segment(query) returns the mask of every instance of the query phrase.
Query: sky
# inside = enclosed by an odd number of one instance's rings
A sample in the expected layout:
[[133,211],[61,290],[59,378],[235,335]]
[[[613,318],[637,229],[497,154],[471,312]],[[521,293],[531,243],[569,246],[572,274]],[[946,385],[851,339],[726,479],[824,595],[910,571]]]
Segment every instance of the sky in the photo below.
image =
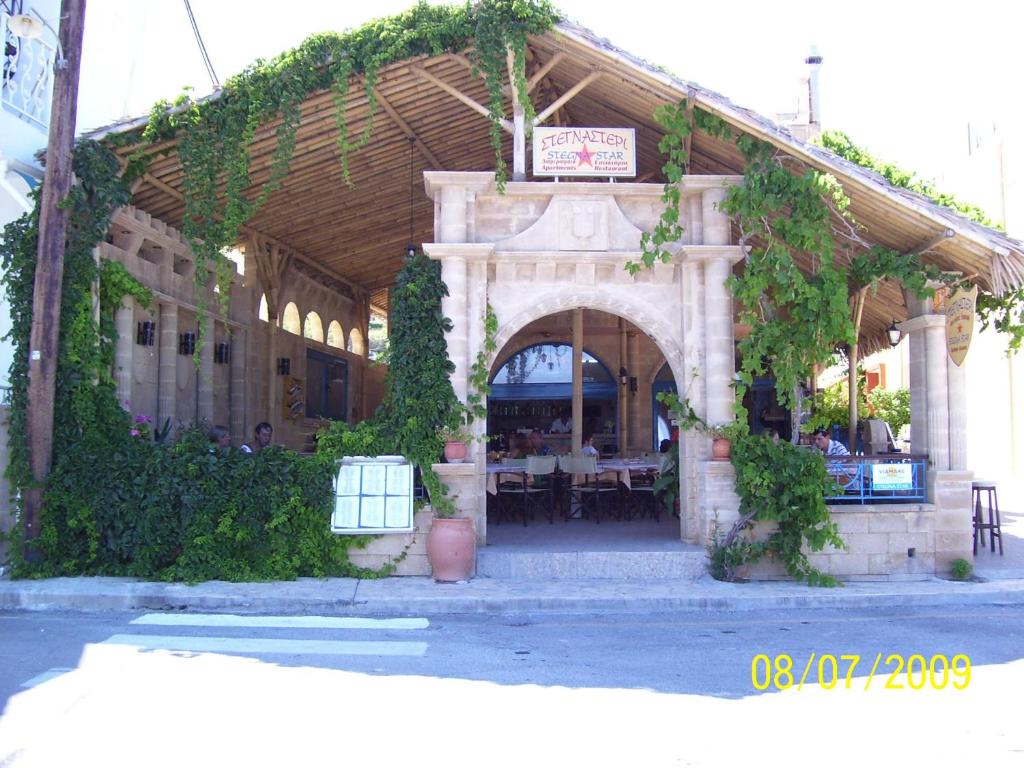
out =
[[[932,1],[860,0],[856,3],[794,0],[685,3],[678,0],[632,0],[628,3],[599,0],[555,0],[563,15],[632,53],[768,116],[795,110],[799,78],[806,73],[805,58],[814,44],[822,57],[822,121],[825,129],[840,129],[875,154],[939,183],[940,187],[979,202],[977,162],[965,173],[969,122],[975,138],[991,134],[993,123],[1004,133],[1022,125],[1019,78],[1024,70],[1020,35],[1002,0]],[[79,132],[145,113],[158,98],[172,99],[188,84],[200,96],[212,90],[182,0],[93,0],[87,6],[78,121]],[[411,6],[415,0],[376,0],[372,2],[296,0],[286,4],[264,0],[191,0],[193,12],[217,75],[222,82],[257,58],[268,58],[295,46],[314,32],[355,28],[372,18],[390,15]]]

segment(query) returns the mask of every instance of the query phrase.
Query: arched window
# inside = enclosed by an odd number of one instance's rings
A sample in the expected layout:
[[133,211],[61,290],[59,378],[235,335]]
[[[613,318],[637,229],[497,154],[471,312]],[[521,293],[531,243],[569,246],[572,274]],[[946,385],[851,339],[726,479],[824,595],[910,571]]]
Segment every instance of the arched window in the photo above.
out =
[[351,353],[361,356],[365,354],[364,340],[362,334],[358,328],[353,328],[350,332],[348,339],[348,343],[347,350]]
[[322,343],[324,342],[323,324],[319,316],[316,312],[312,311],[307,314],[304,324],[303,333],[304,337]]
[[258,319],[269,323],[269,311],[267,299],[265,294],[261,295],[258,313]]
[[339,322],[335,320],[329,324],[327,339],[327,345],[341,349],[345,349],[345,337],[343,329]]
[[[559,343],[554,344],[546,343],[527,347],[509,356],[491,380],[491,399],[560,398],[571,398],[572,388],[572,345]],[[583,351],[583,386],[585,398],[615,397],[617,392],[616,382],[605,365],[594,356]]]
[[282,319],[282,328],[287,331],[296,335],[301,335],[302,329],[302,325],[299,311],[294,302],[289,302],[285,308]]

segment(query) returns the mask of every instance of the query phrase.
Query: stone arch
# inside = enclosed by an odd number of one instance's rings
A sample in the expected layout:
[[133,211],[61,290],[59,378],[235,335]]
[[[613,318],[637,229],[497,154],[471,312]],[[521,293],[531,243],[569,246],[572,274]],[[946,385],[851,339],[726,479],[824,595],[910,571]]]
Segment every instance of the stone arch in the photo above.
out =
[[345,349],[345,335],[341,324],[336,320],[332,320],[329,326],[327,336],[327,345],[341,349]]
[[365,348],[363,336],[361,332],[358,328],[353,328],[349,333],[347,351],[354,354],[361,356],[365,354]]
[[281,327],[285,330],[296,335],[302,335],[302,324],[298,308],[294,302],[289,302],[286,306],[282,315]]
[[324,337],[323,324],[319,315],[314,311],[310,311],[306,316],[303,327],[303,337],[322,343],[324,342]]
[[[649,335],[664,356],[679,386],[686,382],[683,351],[670,325],[652,314],[649,305],[621,294],[612,295],[596,289],[581,289],[575,285],[571,295],[539,295],[529,308],[501,323],[495,337],[496,348],[488,357],[488,366],[493,368],[498,356],[514,335],[531,322],[552,314],[577,308],[594,309],[624,318]],[[496,296],[491,303],[499,304],[499,300]]]
[[265,293],[261,295],[258,312],[258,319],[269,323],[269,307],[266,295]]

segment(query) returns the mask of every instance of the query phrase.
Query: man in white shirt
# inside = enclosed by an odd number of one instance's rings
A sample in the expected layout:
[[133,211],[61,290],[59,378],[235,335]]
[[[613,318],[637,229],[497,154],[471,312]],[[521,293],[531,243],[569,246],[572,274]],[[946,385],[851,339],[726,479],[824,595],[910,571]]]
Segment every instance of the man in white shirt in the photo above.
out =
[[554,434],[561,434],[570,433],[572,430],[572,421],[568,414],[563,411],[552,423],[549,429],[549,433]]
[[818,429],[813,434],[813,444],[824,456],[849,456],[851,452],[841,443],[831,439],[828,433],[825,429]]

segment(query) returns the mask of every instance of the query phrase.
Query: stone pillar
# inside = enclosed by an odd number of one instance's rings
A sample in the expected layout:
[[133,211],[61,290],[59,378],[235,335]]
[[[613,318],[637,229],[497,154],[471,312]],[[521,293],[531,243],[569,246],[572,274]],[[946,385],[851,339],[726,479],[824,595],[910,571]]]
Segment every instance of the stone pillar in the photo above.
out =
[[[682,296],[684,369],[676,382],[680,398],[688,398],[697,414],[705,414],[704,377],[699,374],[705,367],[704,299],[703,264],[693,261],[686,261],[681,265],[682,273],[681,288]],[[692,431],[679,434],[680,474],[680,495],[681,539],[690,543],[697,544],[699,527],[698,520],[698,465],[709,458],[707,442],[702,436]]]
[[916,318],[901,325],[907,336],[909,365],[908,363],[908,373],[910,397],[911,437],[911,452],[918,454],[927,454],[929,449],[927,422],[927,374],[924,323],[922,319]]
[[198,317],[196,322],[202,325],[203,342],[200,351],[200,366],[197,372],[198,377],[197,388],[197,417],[200,422],[212,423],[214,416],[214,388],[213,384],[214,370],[214,357],[215,337],[213,323],[208,315]]
[[684,242],[695,245],[703,244],[703,230],[702,197],[698,195],[691,195],[683,199],[687,200],[689,215],[689,231],[684,234]]
[[956,471],[968,470],[967,450],[966,373],[964,366],[957,366],[947,353],[945,357],[947,376],[948,398],[949,459],[950,469]]
[[134,299],[129,296],[124,298],[122,305],[115,311],[115,326],[117,337],[115,352],[114,372],[118,399],[121,405],[125,410],[132,411],[132,385],[134,378],[133,356],[135,337]]
[[170,421],[172,435],[176,433],[177,411],[177,366],[178,344],[178,308],[176,304],[161,302],[158,331],[159,335],[158,362],[158,410],[156,428],[162,428],[166,420]]
[[451,377],[453,388],[460,401],[465,402],[467,397],[469,368],[468,351],[467,272],[466,260],[458,256],[449,256],[441,260],[442,270],[442,278],[448,289],[448,295],[442,299],[442,313],[452,321],[452,328],[446,335],[447,348],[449,359],[453,362],[455,369]]
[[973,558],[972,487],[973,473],[968,471],[935,471],[930,469],[927,477],[928,497],[935,506],[934,518],[935,574],[949,574],[953,560],[964,559],[971,563]]
[[247,331],[236,327],[232,332],[230,341],[229,376],[229,413],[230,423],[229,428],[232,436],[236,443],[241,444],[248,440],[250,433],[246,425],[247,405],[247,390],[246,361],[248,352],[247,345]]
[[728,191],[726,187],[717,187],[704,190],[701,195],[702,215],[702,238],[701,242],[705,245],[728,245],[731,240],[731,225],[728,215],[719,208],[725,199]]
[[739,518],[739,510],[740,500],[735,489],[735,470],[729,461],[707,461],[701,463],[699,477],[699,493],[700,501],[698,525],[699,529],[696,533],[696,543],[704,547],[717,538],[722,539]]
[[946,470],[950,469],[949,444],[948,379],[946,368],[945,318],[941,316],[933,316],[941,322],[932,322],[925,328],[925,340],[927,363],[927,424],[929,451],[932,467],[937,470]]
[[729,275],[729,262],[724,258],[713,258],[704,263],[704,299],[706,363],[705,368],[706,390],[706,421],[710,426],[732,421],[734,398],[732,383],[734,368],[734,356],[732,326],[732,306],[731,297],[725,283]]
[[446,245],[468,244],[470,229],[469,221],[474,220],[475,195],[493,186],[494,173],[427,172],[424,176],[427,194],[435,203],[435,244],[424,244],[424,252],[442,263],[442,277],[450,295],[442,300],[442,313],[452,321],[453,328],[447,335],[448,356],[456,367],[451,379],[456,395],[465,403],[468,390],[469,356],[469,328],[468,301],[469,277],[466,257],[478,255],[479,248],[445,248]]
[[456,463],[454,464],[435,464],[430,467],[439,477],[440,481],[447,487],[455,507],[457,517],[466,517],[474,520],[474,527],[478,546],[486,545],[486,506],[480,503],[480,493],[487,494],[480,482],[481,474],[472,463]]

